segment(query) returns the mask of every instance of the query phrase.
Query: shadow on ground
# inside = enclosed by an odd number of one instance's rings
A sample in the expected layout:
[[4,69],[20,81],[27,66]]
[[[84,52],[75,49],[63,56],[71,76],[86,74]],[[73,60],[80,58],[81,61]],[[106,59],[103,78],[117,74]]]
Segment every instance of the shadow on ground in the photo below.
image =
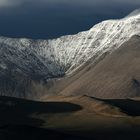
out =
[[39,126],[43,124],[44,123],[43,120],[35,118],[31,118],[32,114],[40,115],[41,114],[45,114],[62,113],[68,113],[80,110],[82,109],[82,107],[78,105],[66,102],[39,102],[27,100],[20,99],[8,97],[0,97],[0,126],[2,126],[4,124],[12,124],[16,122],[16,124],[32,125],[33,123],[33,126]]
[[107,104],[120,108],[122,112],[130,116],[140,116],[140,101],[138,101],[130,99],[101,99],[93,97],[91,97],[91,98],[101,101],[105,102]]
[[[59,140],[57,139],[64,140],[98,140],[102,139],[113,140],[125,140],[123,139],[132,140],[132,139],[139,140],[140,138],[140,126],[136,125],[132,127],[128,127],[128,125],[124,125],[123,123],[116,127],[116,123],[111,125],[110,127],[105,127],[101,125],[101,126],[94,130],[90,129],[89,123],[85,124],[85,127],[89,128],[89,129],[85,129],[84,131],[80,129],[76,130],[76,131],[72,129],[69,131],[64,130],[60,130],[58,127],[56,130],[50,130],[43,128],[38,127],[43,124],[44,124],[43,120],[42,120],[38,118],[32,118],[31,115],[35,113],[36,114],[45,114],[66,113],[67,116],[69,112],[70,113],[74,111],[78,111],[82,109],[82,107],[78,105],[65,102],[38,102],[20,99],[5,97],[0,97],[0,140],[24,140],[28,139],[33,140],[41,140],[45,139],[52,140]],[[102,99],[94,98],[94,99],[102,101],[113,106],[115,106],[121,109],[121,110],[129,115],[134,116],[139,116],[140,114],[140,101],[136,101],[128,99]],[[108,122],[110,122],[110,117],[108,117]],[[97,123],[96,125],[100,124],[97,119]],[[115,118],[116,122],[119,118]],[[86,114],[82,114],[83,116]],[[105,116],[101,116],[99,117],[103,117]],[[64,123],[62,119],[62,123]]]
[[58,139],[63,140],[100,140],[104,139],[111,140],[126,140],[124,139],[130,140],[134,139],[135,140],[139,140],[140,138],[139,131],[127,130],[120,132],[122,131],[112,131],[112,129],[105,131],[107,130],[99,130],[88,132],[77,131],[77,132],[71,130],[71,132],[62,132],[53,130],[49,130],[41,128],[34,127],[28,126],[6,125],[8,126],[2,126],[4,127],[0,128],[0,139],[3,140],[27,140],[25,139],[34,140],[60,140]]
[[3,140],[27,140],[25,139],[34,140],[44,140],[42,139],[49,140],[60,140],[58,139],[63,140],[84,140],[86,139],[79,136],[76,136],[69,134],[64,133],[51,130],[49,130],[41,128],[26,126],[22,126],[6,125],[8,126],[3,126],[3,128],[0,128],[0,139]]

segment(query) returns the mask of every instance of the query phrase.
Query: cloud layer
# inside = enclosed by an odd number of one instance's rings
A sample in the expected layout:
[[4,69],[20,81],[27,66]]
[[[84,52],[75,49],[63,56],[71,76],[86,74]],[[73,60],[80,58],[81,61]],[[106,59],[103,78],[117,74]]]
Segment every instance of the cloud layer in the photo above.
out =
[[120,3],[131,4],[135,5],[133,4],[140,4],[140,0],[0,0],[0,7],[11,6],[15,6],[16,4],[16,6],[21,4],[28,3],[32,4],[36,3],[40,4],[44,3],[43,4],[63,4],[78,5],[99,5],[97,4],[106,5],[112,3],[112,4],[115,3]]
[[0,0],[0,7],[2,7],[13,6],[18,5],[22,3],[22,0]]
[[103,20],[114,18],[121,18],[125,16],[136,8],[140,8],[140,0],[0,0],[0,36],[18,37],[41,38],[55,38],[62,35],[70,34],[74,34],[81,31],[86,30],[90,28],[95,24]]

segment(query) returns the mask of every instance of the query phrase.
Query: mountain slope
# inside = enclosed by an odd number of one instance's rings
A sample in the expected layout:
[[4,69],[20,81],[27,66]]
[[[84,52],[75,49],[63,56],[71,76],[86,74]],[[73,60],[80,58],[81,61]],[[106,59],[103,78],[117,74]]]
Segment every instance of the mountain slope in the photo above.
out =
[[[131,97],[140,96],[140,72],[139,74],[140,68],[140,37],[138,36],[133,36],[130,40],[124,43],[121,47],[111,54],[106,57],[95,66],[94,66],[92,62],[88,63],[90,64],[85,65],[85,69],[81,69],[83,70],[78,72],[75,75],[65,79],[60,80],[52,89],[54,89],[50,92],[55,92],[55,88],[59,94],[67,95],[88,95],[96,97],[105,98],[126,98]],[[61,86],[65,83],[65,87]],[[78,74],[81,73],[83,74]]]
[[[28,96],[34,96],[35,93],[40,95],[39,91],[32,91],[32,82],[37,85],[41,86],[47,83],[49,79],[61,77],[65,75],[69,75],[78,69],[91,59],[93,62],[97,62],[103,54],[105,55],[119,48],[121,44],[128,40],[134,35],[140,35],[140,14],[136,14],[135,16],[129,16],[119,20],[110,20],[104,21],[96,25],[88,31],[82,32],[75,35],[64,36],[57,39],[49,40],[42,40],[20,39],[14,39],[2,37],[0,39],[0,77],[9,83],[1,81],[0,84],[0,90],[2,95],[9,95],[21,97],[28,98]],[[9,88],[8,93],[6,92]]]

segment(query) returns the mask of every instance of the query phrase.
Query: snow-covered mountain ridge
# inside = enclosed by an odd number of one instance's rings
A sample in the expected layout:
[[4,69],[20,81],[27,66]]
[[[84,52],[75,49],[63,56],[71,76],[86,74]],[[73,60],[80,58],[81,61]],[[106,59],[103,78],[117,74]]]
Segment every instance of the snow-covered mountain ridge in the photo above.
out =
[[91,58],[94,58],[95,62],[104,52],[111,52],[119,47],[123,43],[128,40],[134,35],[140,35],[140,13],[135,15],[126,17],[122,19],[116,20],[110,20],[104,21],[94,26],[90,30],[73,35],[64,36],[56,39],[50,40],[42,40],[20,39],[15,39],[3,37],[0,37],[0,71],[5,71],[8,69],[15,71],[21,70],[28,75],[32,77],[39,77],[47,79],[54,77],[60,77],[66,74],[70,74],[86,62]]

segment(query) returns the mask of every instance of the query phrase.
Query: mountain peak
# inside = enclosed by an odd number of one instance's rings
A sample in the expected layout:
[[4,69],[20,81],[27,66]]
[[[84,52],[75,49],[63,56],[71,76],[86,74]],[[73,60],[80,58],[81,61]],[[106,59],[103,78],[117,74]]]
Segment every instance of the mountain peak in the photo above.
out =
[[135,16],[140,15],[140,8],[138,9],[136,9],[130,13],[127,17],[131,17]]

